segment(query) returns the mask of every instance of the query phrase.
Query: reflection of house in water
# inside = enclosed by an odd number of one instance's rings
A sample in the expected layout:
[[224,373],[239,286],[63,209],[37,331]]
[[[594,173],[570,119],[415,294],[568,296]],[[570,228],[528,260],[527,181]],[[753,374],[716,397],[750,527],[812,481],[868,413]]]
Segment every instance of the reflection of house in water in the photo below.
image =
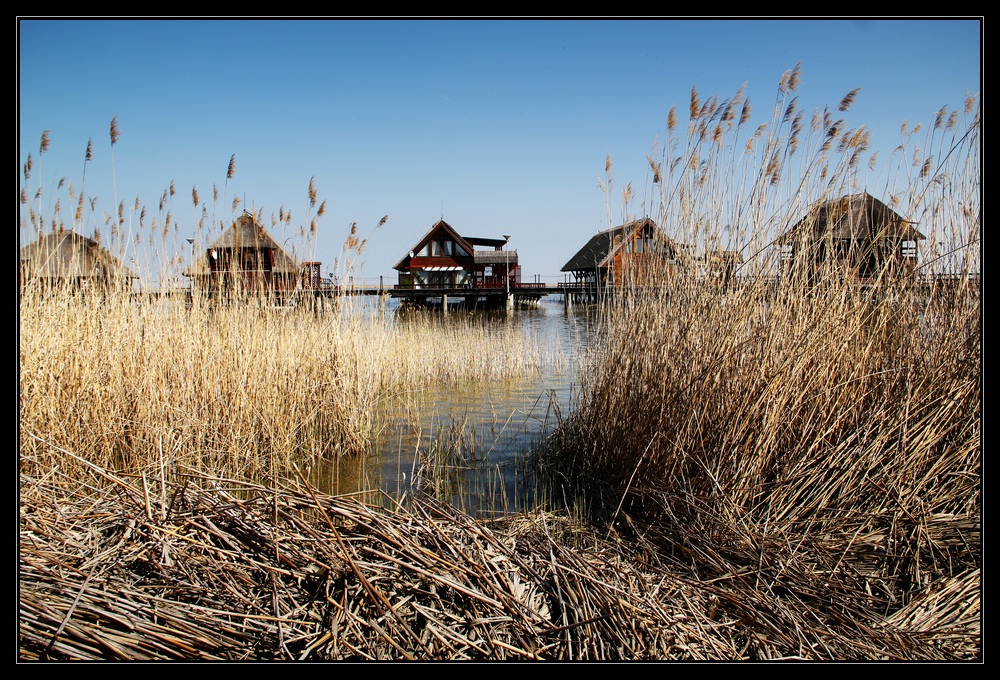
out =
[[[504,249],[509,237],[499,239],[461,236],[449,224],[442,220],[435,224],[394,267],[398,274],[398,287],[405,289],[460,289],[464,288],[487,289],[515,289],[520,281],[520,271],[517,252]],[[484,246],[488,249],[475,250],[475,246]]]
[[71,230],[58,229],[21,248],[19,255],[19,288],[23,290],[26,285],[33,283],[46,290],[61,288],[82,291],[131,290],[139,276],[92,239],[85,237]]
[[206,248],[183,273],[191,280],[192,292],[211,299],[229,299],[248,296],[272,298],[276,302],[286,301],[293,293],[306,289],[318,289],[320,285],[320,262],[299,263],[285,251],[249,212],[245,212],[223,234]]
[[560,271],[572,274],[574,278],[574,285],[584,290],[595,292],[600,289],[630,283],[639,283],[650,286],[657,286],[670,283],[676,274],[676,270],[686,258],[685,247],[673,241],[649,218],[644,218],[600,232],[592,237],[567,262]]
[[894,275],[912,272],[917,262],[918,242],[925,238],[911,223],[867,192],[817,203],[809,209],[807,215],[777,239],[781,249],[781,274],[783,279],[812,284],[819,282],[826,272],[841,280],[871,282],[883,275]]

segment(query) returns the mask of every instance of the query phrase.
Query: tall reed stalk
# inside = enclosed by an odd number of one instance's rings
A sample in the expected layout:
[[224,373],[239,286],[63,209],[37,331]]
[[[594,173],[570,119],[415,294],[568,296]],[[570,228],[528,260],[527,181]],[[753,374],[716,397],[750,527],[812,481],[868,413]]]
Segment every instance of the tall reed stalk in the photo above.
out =
[[[382,314],[356,308],[349,297],[319,313],[309,306],[275,310],[264,286],[250,286],[229,305],[213,304],[196,294],[189,305],[177,290],[150,285],[155,281],[174,283],[182,256],[195,251],[165,238],[174,222],[169,208],[174,182],[160,200],[160,212],[167,211],[161,240],[155,222],[147,227],[140,218],[138,230],[148,229],[150,249],[145,255],[144,273],[159,271],[134,286],[131,281],[116,281],[109,286],[44,285],[38,278],[26,278],[19,297],[19,450],[23,473],[38,478],[57,468],[78,471],[80,480],[91,479],[89,463],[123,474],[137,474],[148,468],[175,471],[190,469],[238,479],[264,480],[324,461],[371,454],[390,412],[415,410],[420,392],[429,382],[496,381],[538,370],[543,358],[535,342],[511,326],[505,330],[464,318],[441,322],[430,317],[399,324]],[[20,199],[24,235],[42,219],[26,196],[32,160],[28,157]],[[327,209],[309,180],[309,239]],[[205,246],[205,205],[193,240]],[[350,234],[349,249],[359,254],[365,243]],[[226,190],[235,173],[235,155],[227,169]],[[112,148],[119,138],[117,118],[111,124]],[[200,199],[195,188],[191,195],[197,219]],[[290,221],[290,212],[281,209],[281,222]],[[89,142],[84,168],[92,159]],[[121,210],[113,233],[123,224]],[[41,153],[50,143],[45,133]],[[53,228],[63,228],[53,216]]]
[[[740,128],[741,93],[731,100],[702,102],[693,91],[686,144],[669,138],[662,162],[653,160],[656,201],[645,207],[671,237],[695,247],[687,268],[672,268],[669,289],[659,297],[621,292],[606,309],[606,334],[587,357],[578,407],[552,442],[544,460],[557,496],[574,499],[594,520],[655,546],[658,554],[705,579],[752,569],[760,589],[783,589],[801,598],[828,601],[847,591],[861,593],[874,609],[893,610],[930,584],[978,569],[981,503],[982,327],[978,274],[980,231],[979,113],[973,100],[951,116],[938,114],[924,156],[911,162],[908,148],[898,154],[910,184],[895,187],[885,199],[926,233],[928,246],[914,279],[882,277],[865,289],[843,281],[832,267],[811,291],[777,283],[777,235],[801,218],[811,202],[866,190],[875,177],[866,174],[867,131],[846,129],[828,110],[813,117],[812,138],[794,105],[797,71],[783,77],[773,120],[747,137]],[[700,254],[718,244],[741,251],[744,259],[728,289],[705,273]],[[920,273],[954,273],[959,283],[948,290],[918,286]],[[645,287],[668,278],[665,269],[638,282]],[[807,574],[806,585],[789,584]],[[850,106],[855,91],[838,108]]]

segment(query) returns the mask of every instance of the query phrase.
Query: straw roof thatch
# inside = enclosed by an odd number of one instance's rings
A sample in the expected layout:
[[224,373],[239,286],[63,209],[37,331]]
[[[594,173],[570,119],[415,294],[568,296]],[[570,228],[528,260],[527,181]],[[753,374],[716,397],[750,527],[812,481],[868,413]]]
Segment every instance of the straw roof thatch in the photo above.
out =
[[518,257],[517,250],[476,250],[474,253],[474,260],[475,264],[480,265],[505,264],[514,265],[518,265]]
[[782,234],[778,240],[780,244],[793,244],[801,238],[812,240],[828,237],[837,240],[869,241],[891,237],[906,241],[922,240],[926,237],[914,227],[912,222],[905,219],[880,200],[865,192],[820,202],[811,207],[806,215],[790,229]]
[[249,248],[260,251],[269,250],[274,251],[271,273],[296,275],[302,270],[299,264],[248,211],[243,213],[228,229],[205,249],[199,256],[183,273],[187,277],[208,275],[212,271],[209,259],[211,251],[239,250]]
[[71,230],[59,229],[43,236],[20,249],[19,260],[23,271],[30,277],[52,280],[117,279],[129,282],[139,278],[139,275],[127,267],[93,239],[81,235]]

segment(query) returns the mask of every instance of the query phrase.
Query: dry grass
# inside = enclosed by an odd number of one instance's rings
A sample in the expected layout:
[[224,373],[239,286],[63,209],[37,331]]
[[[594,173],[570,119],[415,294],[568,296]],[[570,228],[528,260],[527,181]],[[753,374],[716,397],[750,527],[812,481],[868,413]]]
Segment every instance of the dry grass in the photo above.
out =
[[[731,614],[765,617],[788,608],[808,607],[813,625],[881,628],[937,606],[964,610],[968,618],[959,633],[973,658],[980,655],[978,592],[982,495],[982,331],[980,286],[931,289],[885,274],[872,287],[861,287],[830,269],[808,290],[767,277],[776,270],[765,245],[800,216],[802,197],[826,198],[850,193],[861,179],[863,136],[832,121],[819,128],[819,144],[796,136],[794,104],[776,106],[776,127],[791,120],[791,133],[760,135],[764,148],[750,169],[733,166],[734,155],[704,134],[725,104],[693,106],[688,144],[668,167],[682,169],[661,186],[661,222],[672,237],[702,247],[717,246],[739,233],[746,261],[728,292],[690,270],[677,278],[666,299],[623,293],[607,309],[605,338],[595,346],[583,375],[580,404],[552,443],[545,459],[558,497],[572,498],[588,517],[658,553],[688,578],[711,583],[739,578],[754,605],[729,610]],[[960,276],[978,272],[979,226],[978,117],[972,116],[968,128],[931,138],[945,148],[928,147],[935,175],[915,174],[908,191],[893,195],[892,204],[918,219],[928,241],[923,270]],[[795,149],[777,142],[794,138],[798,148],[815,148],[816,156],[794,169]],[[797,171],[797,194],[787,199],[780,177]],[[878,656],[859,644],[851,659]],[[798,635],[800,628],[774,627],[783,635]],[[705,226],[732,224],[725,232]]]
[[970,635],[978,626],[977,574],[952,579],[892,619],[875,623],[844,608],[833,621],[816,616],[811,603],[770,598],[748,584],[754,575],[740,572],[701,582],[679,575],[629,544],[599,535],[562,516],[536,512],[484,523],[431,500],[391,509],[368,505],[353,497],[320,495],[300,478],[265,486],[183,471],[174,483],[151,473],[122,477],[90,465],[87,474],[66,478],[57,470],[43,479],[21,476],[20,528],[19,660],[139,661],[156,660],[245,661],[287,660],[625,660],[840,659],[943,660],[975,656]]
[[[87,460],[112,470],[129,472],[151,465],[182,466],[255,481],[290,472],[292,461],[301,465],[370,453],[385,422],[385,409],[412,410],[422,385],[442,381],[500,380],[539,370],[544,355],[514,327],[494,328],[474,321],[450,320],[445,327],[431,316],[400,325],[379,316],[337,311],[317,316],[302,310],[260,310],[250,306],[186,308],[182,301],[148,302],[112,295],[95,305],[70,296],[37,297],[25,295],[20,302],[19,440],[23,456],[53,447],[85,452]],[[45,457],[34,455],[27,459],[40,463]]]
[[[898,169],[875,177],[865,129],[851,129],[830,110],[807,116],[796,107],[797,69],[781,77],[772,123],[744,132],[749,100],[692,97],[685,139],[672,109],[661,161],[651,154],[651,205],[641,206],[682,243],[741,251],[745,259],[729,291],[687,269],[663,300],[623,294],[604,310],[601,338],[591,343],[578,402],[541,460],[553,484],[546,498],[567,500],[587,525],[541,510],[488,523],[422,497],[405,508],[319,493],[298,472],[317,459],[367,451],[382,425],[382,407],[408,408],[392,397],[426,381],[499,380],[536,369],[548,359],[513,331],[463,320],[451,327],[412,325],[393,331],[376,316],[262,312],[254,307],[192,310],[110,297],[97,306],[75,298],[22,296],[20,303],[19,448],[19,659],[151,659],[980,660],[982,335],[980,288],[930,292],[887,279],[863,291],[830,277],[810,292],[772,286],[774,238],[817,200],[866,189],[914,220],[928,236],[922,256],[924,271],[962,275],[979,271],[981,177],[978,109],[939,113],[919,143],[905,123]],[[44,223],[21,191],[25,229]],[[623,191],[621,224],[632,219],[632,184]],[[838,113],[851,107],[854,91],[842,99]]]

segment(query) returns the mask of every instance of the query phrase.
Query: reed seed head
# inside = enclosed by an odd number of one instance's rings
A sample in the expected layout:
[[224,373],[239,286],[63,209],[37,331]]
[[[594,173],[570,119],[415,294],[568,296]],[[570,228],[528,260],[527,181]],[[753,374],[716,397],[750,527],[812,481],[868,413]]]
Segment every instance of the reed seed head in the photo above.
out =
[[226,180],[232,179],[235,173],[236,168],[235,159],[235,154],[233,154],[229,162],[227,172]]
[[941,128],[944,123],[947,112],[947,107],[943,106],[935,115],[934,129],[936,130]]
[[662,178],[661,171],[661,167],[659,163],[651,156],[647,156],[647,160],[653,173],[653,183],[657,185],[661,182]]
[[50,131],[46,130],[41,134],[40,144],[39,148],[40,154],[45,152],[49,149],[50,143]]
[[787,122],[791,119],[795,112],[797,108],[797,97],[793,97],[789,102],[784,113],[782,121],[783,123]]
[[972,93],[967,93],[964,103],[964,112],[967,114],[972,112],[975,106],[976,101],[976,97],[971,94]]
[[837,108],[838,111],[845,112],[852,106],[861,88],[855,88],[846,95],[841,101]]
[[794,68],[788,80],[788,86],[789,90],[793,91],[797,91],[798,89],[801,71],[801,62],[798,62]]
[[115,116],[111,119],[110,128],[110,137],[111,145],[114,146],[120,138],[120,131],[118,127],[117,121],[117,117]]

